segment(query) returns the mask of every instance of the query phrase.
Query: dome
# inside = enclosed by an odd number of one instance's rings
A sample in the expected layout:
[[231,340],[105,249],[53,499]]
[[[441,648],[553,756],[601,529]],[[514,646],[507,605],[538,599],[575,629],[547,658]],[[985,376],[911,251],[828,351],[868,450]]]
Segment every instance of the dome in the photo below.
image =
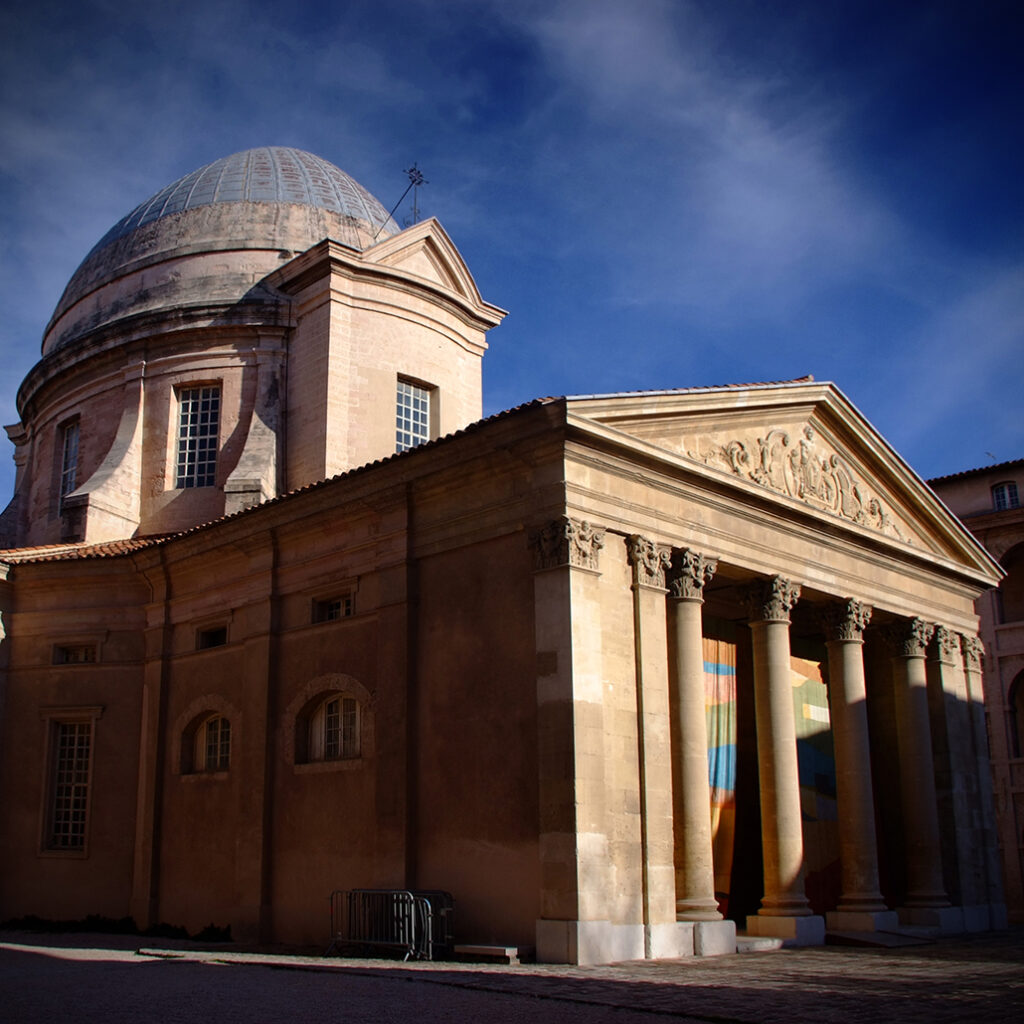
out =
[[[151,273],[129,294],[105,295],[106,286],[134,272],[194,254],[247,251],[273,252],[273,260],[262,267],[264,275],[285,259],[329,237],[358,251],[401,231],[380,202],[344,171],[312,153],[285,147],[263,147],[244,151],[215,161],[166,186],[121,219],[95,245],[71,279],[55,311],[43,342],[44,353],[68,344],[112,319],[176,302],[188,302],[180,272]],[[242,272],[220,274],[217,283],[204,273],[205,297],[223,300],[240,299],[253,281],[251,264]]]

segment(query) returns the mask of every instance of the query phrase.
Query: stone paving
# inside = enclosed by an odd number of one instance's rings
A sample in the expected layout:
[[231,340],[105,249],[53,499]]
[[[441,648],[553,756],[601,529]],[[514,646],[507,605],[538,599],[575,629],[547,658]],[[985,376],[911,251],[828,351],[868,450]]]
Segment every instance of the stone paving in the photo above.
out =
[[637,962],[586,968],[545,965],[504,966],[341,959],[207,947],[118,936],[56,936],[17,932],[0,932],[0,1018],[13,1024],[61,1021],[251,1021],[274,1020],[391,1022],[507,1021],[639,1024],[660,1019],[737,1024],[813,1021],[876,1024],[895,1020],[924,1024],[1024,1021],[1024,930],[1015,930],[899,949],[832,947],[747,953],[717,958]]

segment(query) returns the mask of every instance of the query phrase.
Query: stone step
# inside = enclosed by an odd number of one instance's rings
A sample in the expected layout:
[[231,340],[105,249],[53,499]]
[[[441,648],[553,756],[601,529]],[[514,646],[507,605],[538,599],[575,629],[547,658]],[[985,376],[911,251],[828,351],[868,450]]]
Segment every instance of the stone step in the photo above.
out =
[[826,944],[836,945],[889,948],[896,948],[932,944],[934,940],[924,929],[909,928],[898,931],[826,931]]
[[516,965],[521,962],[519,947],[481,944],[462,944],[454,946],[455,959],[470,962],[498,963],[503,964]]
[[736,937],[737,953],[758,952],[775,951],[783,948],[784,940],[776,937],[752,936],[738,933]]

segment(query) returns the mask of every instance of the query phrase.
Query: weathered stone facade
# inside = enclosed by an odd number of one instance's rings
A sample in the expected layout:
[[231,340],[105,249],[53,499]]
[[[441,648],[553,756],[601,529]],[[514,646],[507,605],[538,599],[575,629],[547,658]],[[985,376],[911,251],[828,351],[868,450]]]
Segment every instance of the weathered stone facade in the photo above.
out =
[[[319,238],[264,280],[290,314],[250,355],[256,368],[230,394],[215,331],[182,355],[222,382],[238,435],[220,433],[217,480],[129,529],[52,547],[43,473],[26,454],[61,418],[55,410],[24,428],[21,526],[33,540],[0,554],[1,661],[6,697],[0,755],[0,917],[104,914],[199,927],[230,924],[236,938],[308,943],[326,940],[325,900],[335,888],[424,888],[454,893],[458,939],[533,947],[541,960],[581,963],[732,951],[737,925],[796,943],[822,942],[826,927],[870,932],[908,923],[944,931],[998,926],[1005,917],[987,810],[957,799],[986,753],[969,666],[949,637],[976,641],[975,597],[998,579],[999,569],[832,384],[809,381],[538,401],[476,423],[483,331],[501,315],[482,300],[441,227],[429,221],[359,251]],[[711,820],[706,642],[724,636],[735,654],[735,847],[727,893]],[[813,743],[835,749],[835,775],[824,779],[826,869],[810,859],[805,753],[814,753],[795,716],[815,722]],[[431,442],[394,456],[395,377],[432,384]],[[798,652],[827,682],[832,709],[794,704],[793,659]],[[169,375],[150,442],[168,450]],[[83,354],[52,387],[71,395],[73,379],[93,365]],[[234,492],[263,502],[217,520]],[[891,649],[889,632],[919,641]]]
[[[1019,500],[1024,493],[1024,460],[1016,460],[928,481],[936,492],[1007,572],[998,589],[983,594],[976,603],[980,619],[979,638],[964,646],[963,655],[967,671],[966,683],[974,688],[973,697],[976,704],[983,699],[987,715],[994,788],[998,842],[1006,888],[1006,901],[1011,921],[1024,922],[1024,507]],[[972,801],[975,795],[969,790],[962,799]]]

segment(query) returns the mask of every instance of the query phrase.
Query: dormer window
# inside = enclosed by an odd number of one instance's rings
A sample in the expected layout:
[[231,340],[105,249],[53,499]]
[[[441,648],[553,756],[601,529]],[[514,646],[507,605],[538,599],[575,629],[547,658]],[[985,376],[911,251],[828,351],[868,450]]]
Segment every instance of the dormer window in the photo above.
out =
[[215,479],[219,429],[220,389],[216,384],[182,389],[178,392],[179,402],[179,419],[176,474],[176,488],[214,486]]
[[1002,482],[992,486],[993,510],[1000,511],[1019,508],[1018,488],[1015,482]]

